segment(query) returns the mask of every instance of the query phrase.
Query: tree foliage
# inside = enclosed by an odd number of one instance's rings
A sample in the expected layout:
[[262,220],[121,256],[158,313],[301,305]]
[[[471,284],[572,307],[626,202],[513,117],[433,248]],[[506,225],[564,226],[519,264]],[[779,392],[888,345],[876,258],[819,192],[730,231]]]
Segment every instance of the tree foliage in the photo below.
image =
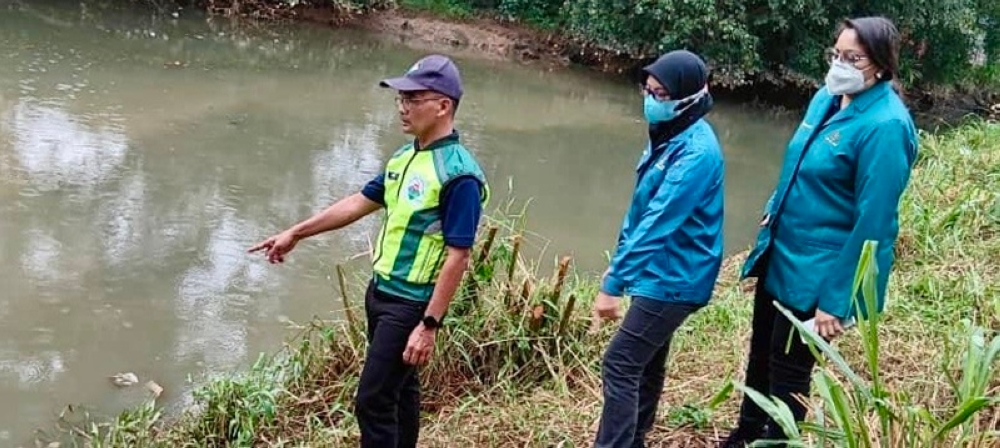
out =
[[464,16],[478,12],[486,12],[557,31],[601,48],[639,58],[651,58],[671,49],[685,48],[699,53],[711,64],[715,74],[729,83],[740,83],[764,77],[774,80],[818,82],[829,67],[824,53],[833,45],[835,30],[845,18],[873,15],[881,15],[893,20],[901,33],[901,59],[902,81],[905,85],[921,88],[937,86],[1000,86],[1000,0],[849,0],[838,2],[815,0],[247,0],[174,0],[233,4],[321,4],[364,10],[402,5],[434,10],[451,15]]
[[986,72],[993,74],[992,81],[996,82],[1000,64],[1000,3],[995,0],[850,0],[842,3],[818,0],[495,0],[492,7],[511,18],[558,29],[606,48],[648,58],[668,49],[686,48],[703,55],[717,69],[737,78],[768,72],[785,71],[820,80],[828,67],[823,53],[834,43],[834,31],[844,18],[881,14],[894,21],[901,32],[903,82],[912,85],[943,85],[968,81],[971,75]]

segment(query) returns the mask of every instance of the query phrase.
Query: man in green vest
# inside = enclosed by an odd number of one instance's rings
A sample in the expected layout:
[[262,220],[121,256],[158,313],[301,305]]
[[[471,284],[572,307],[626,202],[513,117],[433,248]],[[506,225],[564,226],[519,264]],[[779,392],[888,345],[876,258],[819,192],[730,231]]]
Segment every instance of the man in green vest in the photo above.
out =
[[436,332],[467,268],[482,209],[489,199],[489,189],[482,170],[472,154],[461,143],[452,123],[463,91],[458,69],[450,59],[436,54],[421,59],[403,76],[382,81],[379,85],[398,91],[396,101],[403,131],[416,137],[388,159],[385,169],[359,192],[341,200],[326,209],[251,248],[251,252],[264,250],[269,263],[282,263],[298,241],[323,232],[342,228],[377,210],[386,210],[374,253],[373,276],[365,296],[368,348],[354,408],[361,432],[361,446],[375,448],[414,448],[418,440],[420,395],[417,367],[430,359]]

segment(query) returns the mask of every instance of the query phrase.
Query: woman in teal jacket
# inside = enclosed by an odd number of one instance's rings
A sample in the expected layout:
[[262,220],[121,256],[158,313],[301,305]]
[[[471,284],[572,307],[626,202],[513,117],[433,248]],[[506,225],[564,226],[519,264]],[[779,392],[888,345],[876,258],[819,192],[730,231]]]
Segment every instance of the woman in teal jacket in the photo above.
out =
[[709,301],[722,259],[723,190],[724,166],[721,147],[712,127],[703,118],[713,104],[707,85],[708,71],[702,60],[693,53],[681,50],[669,52],[645,68],[644,113],[649,125],[649,145],[638,162],[635,190],[619,236],[617,247],[594,304],[595,324],[604,318],[618,318],[620,297],[627,292],[631,297],[631,306],[607,349],[602,366],[604,403],[595,446],[601,448],[631,448],[644,446],[644,437],[653,424],[665,377],[665,366],[673,333],[686,319]]
[[[809,395],[814,356],[798,337],[789,337],[793,326],[771,303],[775,300],[803,321],[815,318],[815,331],[828,340],[845,331],[843,325],[855,316],[856,302],[863,316],[870,311],[852,294],[853,278],[864,241],[875,240],[878,244],[877,312],[882,312],[887,281],[893,262],[893,248],[898,232],[898,206],[917,154],[917,134],[911,117],[893,83],[898,74],[899,35],[893,23],[882,17],[867,17],[844,21],[839,30],[825,86],[814,95],[803,120],[789,142],[781,174],[766,211],[756,243],[744,267],[743,277],[757,277],[751,344],[746,374],[746,384],[759,392],[779,398],[790,407],[797,421],[802,421],[807,410],[791,394]],[[760,438],[784,439],[781,428],[747,397],[743,397],[738,426],[721,446],[737,448]]]

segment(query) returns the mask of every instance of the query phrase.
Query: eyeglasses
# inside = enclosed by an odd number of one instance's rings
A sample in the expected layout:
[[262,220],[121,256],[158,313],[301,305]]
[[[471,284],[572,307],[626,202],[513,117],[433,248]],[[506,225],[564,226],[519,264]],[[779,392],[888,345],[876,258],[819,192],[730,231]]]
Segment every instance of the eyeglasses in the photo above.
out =
[[442,96],[425,97],[421,98],[404,97],[400,96],[395,97],[395,102],[397,106],[402,106],[406,110],[408,110],[414,106],[414,105],[433,100],[441,100],[446,98]]
[[835,49],[830,49],[826,51],[830,64],[838,60],[849,63],[857,68],[857,64],[862,61],[868,59],[868,56],[852,53],[841,53]]
[[643,96],[647,95],[651,95],[655,99],[660,102],[665,101],[669,99],[669,94],[665,90],[659,89],[654,90],[645,84],[640,84],[640,91]]

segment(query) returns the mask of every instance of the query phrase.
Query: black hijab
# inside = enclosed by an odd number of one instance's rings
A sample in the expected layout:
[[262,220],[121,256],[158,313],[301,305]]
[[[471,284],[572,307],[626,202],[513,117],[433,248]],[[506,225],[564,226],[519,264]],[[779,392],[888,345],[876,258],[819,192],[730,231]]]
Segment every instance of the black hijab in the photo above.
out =
[[[672,99],[681,99],[686,98],[697,93],[706,86],[708,79],[708,70],[704,62],[694,53],[684,50],[676,50],[665,54],[643,69],[644,74],[652,76],[664,86]],[[655,150],[696,122],[710,111],[714,103],[710,94],[705,94],[694,104],[690,105],[682,114],[670,121],[648,125],[651,147]],[[686,103],[680,103],[678,107],[688,106]]]

